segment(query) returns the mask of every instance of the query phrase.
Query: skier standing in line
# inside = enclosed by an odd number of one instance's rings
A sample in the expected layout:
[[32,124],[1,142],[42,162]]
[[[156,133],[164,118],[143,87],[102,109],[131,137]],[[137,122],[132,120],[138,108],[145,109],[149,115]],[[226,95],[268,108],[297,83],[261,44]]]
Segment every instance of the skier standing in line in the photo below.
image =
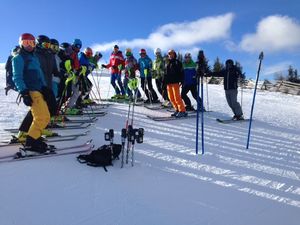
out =
[[127,86],[129,86],[128,83],[137,81],[136,75],[136,71],[138,68],[138,64],[136,58],[133,56],[132,51],[130,48],[127,48],[125,54],[126,55],[125,64],[124,74],[125,74],[123,82],[125,90],[128,96],[128,97],[133,99],[134,95],[135,94],[136,94],[137,98],[137,100],[140,100],[141,98],[141,94],[137,87],[137,90],[136,88],[134,94],[133,94],[131,89]]
[[152,61],[147,54],[145,49],[141,49],[140,52],[140,58],[138,59],[138,63],[140,74],[141,82],[141,86],[146,95],[147,98],[148,99],[143,102],[147,104],[152,103],[159,103],[158,97],[154,89],[153,90],[152,79],[152,72],[151,74],[152,66]]
[[24,151],[23,153],[27,155],[34,155],[44,153],[48,150],[47,148],[47,144],[42,141],[41,137],[42,131],[47,125],[50,121],[50,115],[46,101],[43,99],[48,96],[43,96],[42,91],[46,87],[46,83],[44,75],[40,65],[39,59],[34,52],[35,48],[35,39],[33,35],[28,33],[24,33],[19,37],[19,42],[21,49],[18,55],[15,56],[12,61],[13,71],[13,81],[16,86],[18,91],[22,97],[25,105],[29,106],[33,117],[33,120],[29,129],[25,144]]
[[[184,57],[183,63],[184,73],[184,80],[181,92],[181,96],[186,106],[186,111],[193,111],[195,110],[191,103],[190,99],[187,95],[190,90],[193,97],[197,102],[197,94],[198,96],[197,89],[197,85],[196,68],[197,66],[195,62],[193,61],[190,53],[186,53]],[[200,95],[198,104],[200,105],[200,109],[202,110],[201,101]],[[205,111],[204,107],[203,110]]]
[[237,100],[238,90],[238,79],[240,78],[244,78],[244,76],[239,69],[235,66],[233,61],[232,59],[228,59],[227,61],[226,59],[226,67],[219,72],[212,72],[211,75],[213,76],[220,77],[224,77],[224,88],[227,102],[229,106],[232,110],[234,114],[234,115],[231,120],[244,120],[243,114],[241,106]]
[[[113,87],[115,91],[115,96],[111,97],[114,99],[121,99],[125,98],[125,92],[121,79],[121,71],[124,67],[125,65],[125,61],[123,56],[122,51],[119,50],[119,46],[117,45],[115,45],[111,54],[109,64],[106,65],[102,64],[102,67],[105,68],[111,68],[111,84]],[[116,82],[117,80],[118,85],[117,87]]]
[[168,51],[169,60],[166,66],[166,73],[164,81],[165,82],[167,86],[168,96],[170,100],[175,111],[171,116],[179,117],[183,117],[187,116],[185,106],[182,99],[180,95],[180,85],[183,81],[184,77],[184,73],[183,69],[182,64],[179,60],[175,59],[177,58],[176,52],[172,49]]
[[165,86],[163,82],[163,81],[165,74],[165,62],[162,56],[160,48],[156,48],[154,51],[155,57],[156,57],[154,61],[153,60],[152,72],[152,76],[155,80],[157,88],[162,97],[163,97],[164,101],[162,104],[162,106],[167,107],[171,106],[168,98],[168,94]]

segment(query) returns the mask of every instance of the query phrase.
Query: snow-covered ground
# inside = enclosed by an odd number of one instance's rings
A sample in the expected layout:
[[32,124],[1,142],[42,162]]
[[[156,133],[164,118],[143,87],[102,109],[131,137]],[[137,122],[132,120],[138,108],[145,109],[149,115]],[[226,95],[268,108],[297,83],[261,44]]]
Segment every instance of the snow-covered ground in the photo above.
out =
[[[163,225],[186,224],[217,225],[299,225],[300,218],[300,96],[258,91],[255,106],[250,148],[246,150],[248,123],[222,124],[216,122],[215,118],[230,118],[232,114],[226,102],[222,86],[209,85],[209,112],[205,114],[205,155],[195,155],[195,118],[164,122],[156,122],[149,119],[145,115],[163,115],[171,113],[164,111],[153,111],[137,106],[134,127],[143,127],[145,131],[144,143],[135,147],[135,167],[128,165],[121,169],[120,161],[116,161],[113,167],[108,167],[107,173],[101,168],[89,167],[78,163],[73,155],[8,163],[0,163],[0,225],[7,225],[131,225],[136,224]],[[127,105],[115,104],[107,109],[108,115],[102,117],[91,127],[89,136],[79,138],[71,143],[84,141],[92,137],[96,147],[106,144],[103,133],[112,127],[116,132],[115,141],[120,143],[120,131],[125,126]],[[8,97],[4,95],[4,72],[2,67],[0,73],[1,78],[0,91],[1,97],[0,130],[2,139],[10,136],[2,129],[17,126],[28,109],[21,103],[19,107],[15,103],[16,95],[11,92]],[[249,117],[252,98],[252,90],[243,90],[243,106],[245,117]],[[106,98],[112,94],[108,79],[104,77],[100,79],[102,97]],[[62,141],[57,146],[71,144]],[[16,151],[17,147],[10,147],[9,150]]]

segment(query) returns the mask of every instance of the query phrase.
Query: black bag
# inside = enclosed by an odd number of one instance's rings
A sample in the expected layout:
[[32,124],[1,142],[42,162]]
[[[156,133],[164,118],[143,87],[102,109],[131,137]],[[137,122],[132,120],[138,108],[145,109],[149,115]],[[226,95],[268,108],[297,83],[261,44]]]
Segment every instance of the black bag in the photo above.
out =
[[113,155],[112,157],[111,145],[104,145],[100,147],[96,150],[93,150],[90,154],[84,155],[79,155],[77,158],[77,160],[81,163],[85,163],[90,166],[99,167],[103,167],[106,172],[107,172],[106,166],[111,166],[113,165],[112,162],[114,159],[119,159],[119,156],[121,152],[122,146],[123,145],[117,144],[113,144]]

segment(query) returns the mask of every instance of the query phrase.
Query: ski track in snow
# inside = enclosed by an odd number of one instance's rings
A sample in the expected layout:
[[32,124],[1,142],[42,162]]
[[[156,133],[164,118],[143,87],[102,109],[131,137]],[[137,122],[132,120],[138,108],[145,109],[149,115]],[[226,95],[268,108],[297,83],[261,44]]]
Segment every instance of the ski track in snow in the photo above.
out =
[[[286,224],[293,225],[299,224],[300,213],[300,97],[263,91],[257,91],[249,150],[246,147],[248,123],[222,124],[216,122],[214,118],[229,118],[232,114],[226,102],[223,87],[209,84],[209,109],[214,112],[204,113],[205,137],[205,155],[195,154],[195,118],[160,122],[150,120],[145,115],[165,116],[171,113],[163,110],[156,111],[136,106],[136,114],[133,127],[143,127],[145,131],[144,143],[135,145],[135,164],[133,168],[129,164],[120,170],[120,161],[116,161],[113,167],[108,167],[108,174],[101,168],[87,167],[76,162],[75,155],[0,164],[0,175],[2,179],[0,186],[0,224],[7,225],[17,224],[44,225],[143,224],[208,224],[212,225],[225,224],[245,225]],[[113,104],[107,109],[108,115],[98,118],[97,122],[89,128],[91,132],[86,136],[80,137],[75,141],[57,143],[58,146],[66,146],[70,143],[78,142],[93,138],[96,147],[107,144],[104,140],[104,132],[111,128],[115,129],[115,142],[120,143],[120,131],[125,126],[128,105]],[[7,98],[4,94],[4,67],[0,64],[0,91],[1,97],[0,132],[2,139],[7,139],[10,135],[4,128],[17,127],[28,109],[21,103],[18,107],[15,103],[16,93],[11,92]],[[95,80],[101,82],[101,93],[103,99],[113,94],[107,77],[95,76]],[[243,95],[243,108],[245,117],[249,118],[253,90],[245,89]],[[0,149],[2,155],[18,150],[17,145]],[[59,131],[66,134],[81,132],[79,130]],[[201,137],[198,145],[201,153]],[[205,94],[205,104],[208,109],[207,103]]]

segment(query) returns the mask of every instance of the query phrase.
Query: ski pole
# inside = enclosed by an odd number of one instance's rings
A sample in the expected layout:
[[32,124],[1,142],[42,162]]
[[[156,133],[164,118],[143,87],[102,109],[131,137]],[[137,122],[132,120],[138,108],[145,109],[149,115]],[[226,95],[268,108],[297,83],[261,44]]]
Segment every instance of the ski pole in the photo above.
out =
[[125,128],[123,128],[121,132],[121,136],[122,150],[122,155],[121,168],[123,168],[124,164],[124,155],[125,145],[127,133],[127,129]]
[[264,56],[262,51],[259,56],[259,64],[257,73],[255,86],[254,91],[252,104],[251,111],[250,119],[249,124],[248,136],[246,148],[247,149],[249,148],[250,136],[252,121],[254,107],[256,94],[257,86],[259,78],[260,71],[261,69],[261,64]]

